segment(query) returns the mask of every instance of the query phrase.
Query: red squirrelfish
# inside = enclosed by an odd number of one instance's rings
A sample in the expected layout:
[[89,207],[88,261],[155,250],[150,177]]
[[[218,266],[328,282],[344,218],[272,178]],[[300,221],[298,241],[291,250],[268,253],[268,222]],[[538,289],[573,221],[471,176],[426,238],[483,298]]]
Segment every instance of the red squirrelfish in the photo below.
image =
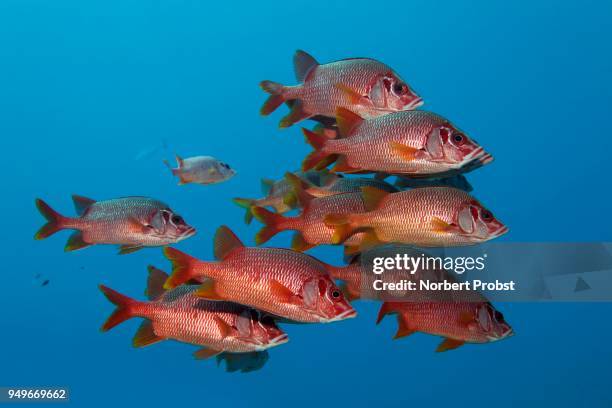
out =
[[[342,214],[347,215],[364,212],[365,208],[361,193],[344,193],[317,198],[307,193],[297,182],[294,189],[302,208],[301,214],[294,217],[288,217],[273,213],[260,207],[253,207],[252,211],[255,217],[265,225],[256,235],[255,240],[257,245],[263,244],[279,232],[287,230],[296,230],[291,246],[295,251],[305,251],[317,245],[341,243],[333,241],[334,228],[325,224],[324,219],[331,214]],[[345,241],[344,244],[351,247],[358,247],[361,243],[363,237],[361,233],[356,233]]]
[[308,141],[316,149],[304,161],[303,170],[324,167],[337,159],[334,171],[341,172],[380,172],[392,174],[402,174],[420,177],[444,174],[450,171],[458,171],[471,162],[488,154],[481,147],[447,120],[436,114],[424,111],[404,111],[366,120],[344,108],[339,108],[337,114],[338,127],[342,138],[331,139],[305,129],[303,131]]
[[[240,198],[234,198],[233,201],[239,206],[246,209],[245,217],[245,221],[248,225],[252,221],[253,215],[250,209],[255,206],[262,207],[272,207],[277,213],[282,214],[298,207],[299,203],[297,201],[286,200],[285,197],[292,191],[292,187],[286,179],[283,178],[277,181],[269,179],[261,179],[261,187],[264,197],[256,199]],[[323,182],[326,182],[331,173],[324,171],[317,171],[314,170],[306,172],[297,172],[296,175],[302,179],[306,180],[314,185],[319,185]]]
[[379,313],[377,323],[381,321],[387,314],[396,313],[398,320],[398,330],[395,339],[407,336],[415,332],[422,332],[445,337],[444,341],[439,345],[436,351],[440,352],[454,349],[466,343],[486,343],[503,339],[513,335],[513,330],[505,321],[502,313],[498,311],[488,302],[473,303],[465,302],[461,303],[443,302],[384,302]]
[[[304,189],[307,193],[315,197],[322,197],[351,192],[360,192],[362,187],[368,186],[377,188],[384,191],[391,192],[395,192],[399,191],[396,187],[384,181],[375,178],[357,177],[345,177],[333,173],[329,173],[333,177],[329,177],[327,182],[325,184],[318,186],[303,179],[302,180],[305,184]],[[286,177],[291,178],[296,176],[291,173],[287,173]]]
[[364,240],[369,243],[402,243],[425,247],[446,247],[472,245],[484,242],[505,234],[509,229],[494,217],[492,213],[466,192],[448,187],[425,187],[391,194],[371,187],[362,187],[363,200],[366,208],[366,212],[349,214],[341,213],[328,215],[325,219],[326,224],[335,229],[333,243],[339,243],[357,231],[363,231],[368,236]]
[[329,276],[325,265],[314,258],[301,253],[286,249],[245,247],[239,239],[226,227],[220,227],[215,236],[214,251],[217,262],[209,262],[201,261],[170,247],[165,248],[164,253],[173,265],[173,273],[163,287],[172,288],[189,281],[196,280],[204,282],[198,291],[197,295],[213,300],[227,300],[250,306],[293,321],[302,322],[333,322],[356,316],[356,312]]
[[133,340],[134,347],[141,347],[171,339],[204,347],[195,352],[194,356],[199,359],[227,353],[244,353],[259,352],[287,342],[289,337],[277,327],[272,317],[255,309],[234,303],[207,300],[195,295],[198,285],[185,285],[166,292],[162,287],[167,275],[154,267],[149,267],[148,287],[146,291],[149,301],[140,301],[132,299],[102,285],[99,286],[105,296],[117,307],[102,327],[102,331],[106,331],[132,317],[138,317],[146,319],[139,328]]
[[96,244],[113,244],[120,245],[120,254],[130,253],[145,247],[162,246],[181,241],[194,235],[197,230],[185,223],[183,218],[172,210],[163,202],[148,197],[129,197],[102,201],[98,201],[75,195],[73,200],[78,217],[66,217],[58,213],[40,199],[36,199],[36,206],[48,222],[35,234],[35,239],[43,239],[63,229],[71,229],[76,231],[70,236],[65,247],[65,251],[72,251]]
[[364,117],[375,117],[398,111],[414,109],[423,104],[422,100],[390,67],[376,60],[365,58],[350,58],[326,64],[320,64],[309,54],[298,50],[294,57],[295,77],[301,84],[294,86],[286,86],[270,81],[261,82],[262,89],[271,95],[261,109],[262,115],[268,115],[286,101],[291,109],[290,113],[281,120],[280,127],[286,127],[303,120],[320,116],[333,118],[338,107],[348,108]]

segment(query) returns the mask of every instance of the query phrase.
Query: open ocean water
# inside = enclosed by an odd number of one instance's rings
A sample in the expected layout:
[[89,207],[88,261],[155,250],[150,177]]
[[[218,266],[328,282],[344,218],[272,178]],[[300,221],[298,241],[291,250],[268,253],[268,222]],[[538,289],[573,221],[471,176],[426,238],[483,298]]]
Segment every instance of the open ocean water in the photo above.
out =
[[[517,335],[494,344],[468,345],[446,353],[433,352],[441,338],[420,334],[392,342],[396,324],[390,317],[376,327],[377,303],[357,301],[358,318],[327,325],[284,325],[291,342],[270,351],[270,360],[262,370],[251,374],[227,373],[212,361],[195,361],[191,354],[197,347],[169,341],[135,350],[130,341],[141,320],[133,319],[104,334],[98,330],[113,308],[96,287],[100,282],[128,295],[143,299],[147,264],[170,269],[158,248],[117,257],[115,247],[99,246],[64,254],[67,231],[40,242],[31,238],[44,221],[34,206],[34,197],[41,197],[63,214],[73,214],[71,193],[99,199],[145,194],[165,201],[199,231],[176,247],[204,259],[212,259],[212,235],[218,226],[226,223],[249,245],[261,224],[244,225],[243,211],[231,202],[232,196],[257,197],[262,177],[276,178],[298,167],[309,150],[297,126],[281,131],[276,126],[285,108],[264,119],[258,111],[266,96],[257,85],[263,78],[294,85],[292,54],[300,47],[323,63],[351,56],[374,57],[392,66],[425,99],[424,107],[450,118],[496,157],[495,162],[468,175],[474,194],[510,228],[506,241],[612,241],[610,206],[612,71],[612,4],[608,1],[352,1],[266,2],[1,0],[0,5],[0,137],[2,149],[2,295],[0,299],[0,386],[69,386],[72,405],[88,407],[116,405],[157,407],[194,405],[207,407],[418,406],[512,407],[517,406],[612,406],[610,387],[612,303],[497,303]],[[214,155],[240,172],[224,184],[178,186],[161,161],[174,155]],[[331,263],[341,263],[339,248],[325,247],[310,252]],[[278,234],[269,245],[288,246],[291,233]]]

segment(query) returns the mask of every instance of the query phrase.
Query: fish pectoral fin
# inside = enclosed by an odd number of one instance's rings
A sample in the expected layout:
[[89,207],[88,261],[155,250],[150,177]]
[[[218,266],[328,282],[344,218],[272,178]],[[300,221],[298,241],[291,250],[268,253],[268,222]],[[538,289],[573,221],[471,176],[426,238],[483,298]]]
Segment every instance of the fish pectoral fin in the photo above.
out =
[[434,232],[441,233],[445,233],[449,232],[453,230],[454,226],[441,219],[437,217],[433,217],[431,221],[432,229]]
[[144,246],[140,245],[120,245],[118,254],[120,255],[124,255],[129,254],[135,252],[144,248]]
[[196,359],[203,360],[220,354],[224,351],[222,350],[218,350],[204,347],[194,352],[193,354]]
[[138,348],[150,345],[164,340],[166,339],[155,335],[152,322],[149,320],[144,320],[135,334],[133,341],[133,346]]
[[459,323],[460,323],[467,326],[468,325],[471,323],[473,323],[475,319],[473,315],[470,313],[466,311],[464,312],[462,312],[459,317]]
[[73,251],[87,247],[92,245],[84,241],[83,236],[81,231],[77,230],[72,233],[68,239],[64,249],[66,252]]
[[401,143],[392,141],[389,144],[392,151],[401,158],[406,161],[412,161],[418,158],[421,151],[420,149],[414,148]]
[[[137,233],[145,233],[149,231],[151,227],[144,224],[136,218],[134,217],[130,217],[126,220],[131,230]],[[131,246],[135,246],[133,245],[128,245]]]
[[207,279],[194,293],[196,296],[206,298],[212,300],[224,300],[217,292],[215,286],[215,281],[212,279]]
[[348,98],[349,102],[353,105],[366,104],[370,101],[366,96],[361,94],[348,86],[341,83],[336,83],[338,84],[333,85],[342,92],[344,96]]
[[447,338],[437,347],[436,352],[444,352],[450,350],[455,349],[461,346],[465,343],[465,341],[448,338]]
[[288,288],[284,285],[276,280],[270,280],[270,289],[272,294],[277,301],[284,303],[293,303],[297,296]]
[[218,316],[214,316],[213,320],[219,329],[222,337],[224,339],[232,334],[233,330],[234,330],[232,326],[225,322],[222,318]]

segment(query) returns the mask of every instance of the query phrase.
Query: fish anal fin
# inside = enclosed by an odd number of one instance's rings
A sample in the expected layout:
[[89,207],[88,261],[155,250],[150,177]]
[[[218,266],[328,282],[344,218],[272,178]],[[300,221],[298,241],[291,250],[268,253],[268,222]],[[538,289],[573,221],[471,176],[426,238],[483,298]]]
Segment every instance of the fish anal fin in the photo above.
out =
[[296,232],[293,236],[291,244],[291,248],[295,251],[302,252],[304,252],[314,247],[315,245],[308,243],[304,238],[303,234],[299,232]]
[[164,338],[160,337],[155,334],[152,322],[149,320],[144,320],[135,334],[133,341],[133,346],[138,348],[147,346],[165,340]]
[[368,186],[364,186],[366,187],[361,187],[362,195],[366,211],[372,211],[378,208],[380,204],[390,193],[386,191],[374,187]]
[[339,155],[339,156],[333,168],[333,171],[339,173],[341,172],[346,173],[351,173],[360,171],[360,169],[356,168],[353,167],[349,165],[347,157],[343,155]]
[[68,239],[65,246],[64,250],[67,252],[73,251],[85,248],[92,245],[84,241],[82,233],[80,230],[77,230],[72,233]]
[[286,128],[290,126],[303,120],[307,119],[312,115],[304,111],[302,101],[298,99],[292,101],[291,108],[290,112],[286,116],[282,118],[279,124],[279,128]]
[[224,351],[220,350],[217,350],[210,348],[203,347],[193,353],[194,357],[199,360],[204,360],[222,353]]
[[222,226],[217,229],[214,238],[214,255],[216,259],[221,260],[225,259],[228,255],[236,249],[244,247],[244,245],[240,239],[235,235],[233,231],[226,226]]
[[212,279],[206,279],[194,293],[197,296],[205,298],[212,300],[224,300],[217,292],[215,286],[215,281]]
[[416,332],[416,331],[411,328],[406,317],[402,314],[397,314],[398,329],[393,339],[397,339],[401,338],[406,337]]
[[437,347],[436,352],[444,352],[446,351],[455,349],[461,346],[465,343],[465,341],[448,338],[447,338]]
[[118,254],[120,255],[124,255],[128,254],[133,253],[144,248],[144,246],[140,245],[120,245]]

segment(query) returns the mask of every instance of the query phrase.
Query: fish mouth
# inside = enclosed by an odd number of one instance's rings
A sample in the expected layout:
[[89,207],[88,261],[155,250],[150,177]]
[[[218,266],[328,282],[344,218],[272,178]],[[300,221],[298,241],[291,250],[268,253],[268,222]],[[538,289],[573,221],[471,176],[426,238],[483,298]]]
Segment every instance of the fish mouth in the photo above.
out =
[[407,110],[413,110],[423,105],[424,103],[423,99],[420,97],[416,97],[416,99],[415,99],[406,105],[404,106],[402,110],[406,111]]
[[178,238],[181,239],[181,240],[189,238],[195,235],[197,231],[196,230],[194,227],[190,227]]
[[491,237],[494,238],[496,238],[507,233],[509,230],[510,229],[506,226],[503,226],[494,233],[493,233]]
[[484,152],[484,148],[480,146],[474,150],[467,155],[465,156],[464,160],[474,160],[478,159],[482,156],[486,155],[486,152]]
[[282,334],[270,340],[269,345],[269,347],[272,347],[280,345],[288,342],[289,340],[289,336],[285,333]]
[[491,342],[493,342],[505,339],[509,337],[511,337],[515,334],[513,329],[510,329],[508,330],[500,335],[501,336],[487,336],[487,339]]
[[358,312],[354,309],[350,309],[343,312],[331,319],[326,320],[326,322],[330,322],[329,323],[356,317]]
[[488,153],[486,153],[477,159],[479,161],[481,165],[485,165],[491,163],[494,159],[492,155]]

